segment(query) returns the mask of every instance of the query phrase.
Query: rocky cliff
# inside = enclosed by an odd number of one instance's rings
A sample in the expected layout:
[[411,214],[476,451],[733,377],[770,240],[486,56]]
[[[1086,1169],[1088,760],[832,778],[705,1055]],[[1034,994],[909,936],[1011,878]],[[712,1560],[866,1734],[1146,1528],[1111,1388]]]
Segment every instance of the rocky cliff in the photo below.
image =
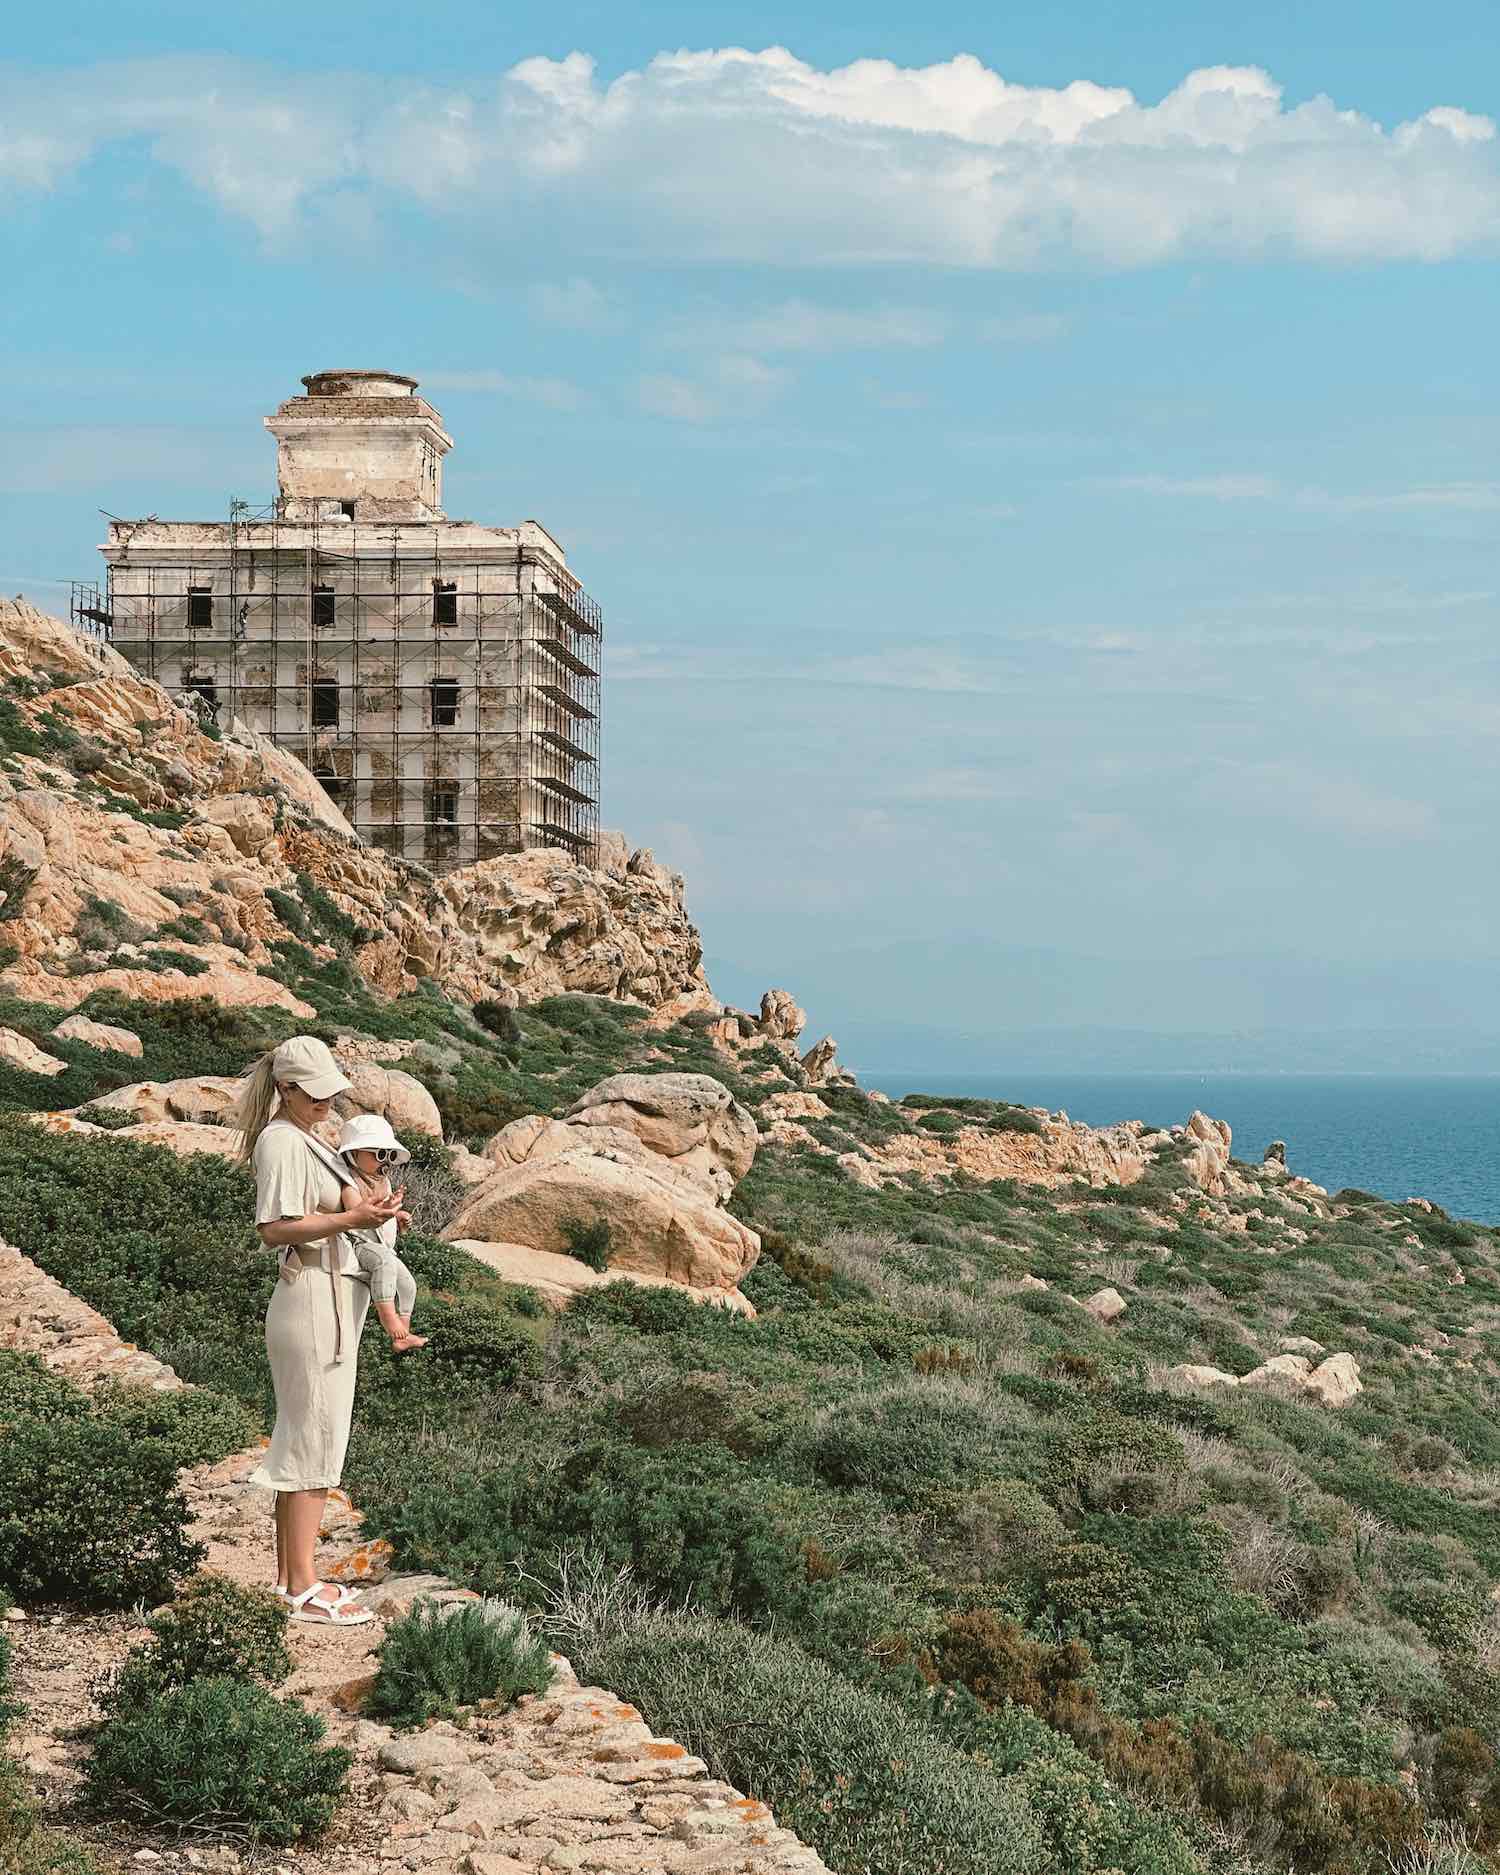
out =
[[314,778],[295,758],[240,726],[220,734],[121,658],[21,602],[0,601],[0,894],[0,990],[69,1008],[98,988],[152,1001],[207,994],[226,1005],[275,1003],[311,1015],[291,991],[265,974],[279,942],[319,943],[304,927],[292,895],[308,884],[362,934],[354,962],[373,990],[394,996],[428,978],[457,998],[522,1002],[568,989],[660,1007],[709,1005],[698,934],[686,913],[682,878],[608,835],[597,871],[549,848],[484,861],[441,879],[360,842]]

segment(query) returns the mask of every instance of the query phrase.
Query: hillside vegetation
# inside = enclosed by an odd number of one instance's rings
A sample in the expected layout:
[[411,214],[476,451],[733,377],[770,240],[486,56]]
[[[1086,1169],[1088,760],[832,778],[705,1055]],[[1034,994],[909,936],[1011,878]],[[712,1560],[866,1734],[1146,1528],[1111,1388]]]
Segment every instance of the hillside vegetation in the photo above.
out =
[[[1213,1124],[1083,1136],[1021,1106],[920,1096],[895,1107],[705,999],[693,932],[659,871],[584,879],[579,903],[618,920],[584,941],[559,900],[530,953],[503,869],[449,889],[393,870],[316,816],[264,750],[240,750],[231,819],[258,854],[237,876],[209,865],[224,843],[195,805],[156,807],[152,736],[109,741],[108,686],[0,667],[0,801],[28,834],[0,857],[0,1234],[197,1388],[171,1397],[109,1387],[91,1399],[22,1356],[0,1354],[0,1592],[38,1608],[127,1607],[165,1595],[197,1561],[175,1473],[242,1448],[270,1424],[262,1319],[275,1270],[253,1234],[250,1179],[226,1158],[111,1136],[125,1115],[93,1104],[128,1082],[236,1074],[276,1039],[305,1030],[354,1051],[389,1042],[435,1100],[444,1137],[412,1135],[421,1359],[397,1359],[367,1335],[346,1484],[402,1568],[433,1570],[520,1605],[590,1680],[614,1689],[849,1875],[1470,1875],[1500,1870],[1500,1401],[1500,1230],[1231,1162]],[[561,1314],[441,1237],[464,1193],[465,1158],[522,1115],[560,1116],[608,1075],[622,1070],[711,1074],[758,1120],[760,1144],[729,1205],[763,1245],[743,1287],[753,1318],[621,1281],[594,1288]],[[205,1712],[247,1713],[288,1789],[337,1770],[286,1705],[224,1678],[169,1690],[187,1737]],[[27,1875],[88,1866],[31,1815],[19,1781],[0,1764],[0,1870]],[[674,970],[637,1004],[611,962],[663,919],[675,935]],[[72,1014],[131,1031],[139,1057],[55,1032]],[[397,955],[374,931],[382,888],[405,892]],[[171,748],[210,765],[212,738],[164,718]],[[28,1116],[78,1107],[105,1132],[48,1131]],[[542,993],[554,978],[599,970],[615,994]],[[143,681],[125,697],[137,715],[173,706]],[[162,861],[149,888],[131,885],[130,854]],[[1310,1391],[1307,1372],[1337,1356],[1339,1386]],[[427,906],[443,955],[422,957]],[[122,1786],[99,1770],[93,1801]]]
[[[562,1621],[579,1666],[760,1797],[841,1870],[1348,1871],[1491,1868],[1500,1834],[1493,1584],[1500,1573],[1497,1232],[1350,1191],[1317,1212],[1263,1190],[1211,1199],[1185,1177],[1182,1147],[1162,1149],[1142,1182],[1103,1191],[905,1176],[871,1190],[812,1147],[764,1145],[733,1203],[765,1242],[745,1289],[760,1315],[748,1321],[666,1292],[611,1285],[557,1318],[435,1236],[414,1242],[430,1358],[401,1363],[367,1340],[348,1482],[369,1523],[411,1566],[433,1568]],[[269,1405],[259,1331],[270,1274],[252,1236],[248,1179],[223,1160],[110,1139],[51,1137],[17,1115],[0,1123],[0,1231],[151,1351],[263,1422]],[[398,1032],[422,1040],[450,1140],[472,1140],[522,1111],[558,1112],[607,1071],[644,1064],[711,1071],[754,1111],[796,1077],[794,1068],[715,1052],[696,1023],[646,1029],[644,1010],[580,996],[542,1001],[499,1035],[435,993],[378,1005],[345,967],[306,964],[296,979],[330,1034]],[[142,1035],[151,1072],[233,1071],[293,1022],[283,1010],[195,1011],[180,1004],[109,1008]],[[1179,1362],[1248,1374],[1292,1336],[1355,1355],[1365,1390],[1339,1411],[1267,1388],[1194,1390],[1160,1376]],[[904,1111],[843,1086],[826,1090],[834,1148],[930,1130],[931,1102]],[[122,1070],[73,1048],[68,1094],[85,1098]],[[13,1413],[8,1452],[60,1435],[41,1407]],[[1104,1284],[1127,1303],[1110,1327],[1076,1304]],[[0,1021],[44,1035],[54,1012],[10,1003]],[[28,1089],[11,1074],[7,1104],[55,1104],[54,1082]],[[425,1146],[435,1179],[446,1148]]]

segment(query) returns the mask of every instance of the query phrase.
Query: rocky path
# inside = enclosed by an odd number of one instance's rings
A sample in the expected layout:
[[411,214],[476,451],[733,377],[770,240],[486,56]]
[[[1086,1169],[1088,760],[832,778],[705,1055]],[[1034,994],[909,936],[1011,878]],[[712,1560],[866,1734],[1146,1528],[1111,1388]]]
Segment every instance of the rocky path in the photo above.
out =
[[[560,1655],[549,1692],[523,1698],[510,1711],[403,1735],[359,1717],[359,1701],[373,1671],[383,1622],[342,1630],[293,1623],[287,1638],[294,1665],[284,1689],[324,1716],[331,1738],[355,1751],[349,1796],[327,1837],[309,1849],[260,1851],[246,1844],[168,1835],[118,1821],[101,1826],[76,1812],[83,1729],[94,1715],[91,1684],[147,1635],[134,1615],[87,1616],[33,1610],[9,1623],[17,1694],[27,1707],[13,1741],[50,1821],[87,1839],[102,1861],[114,1868],[224,1869],[245,1864],[275,1875],[344,1875],[355,1867],[463,1875],[827,1875],[821,1857],[778,1826],[766,1807],[717,1780],[677,1742],[654,1736],[635,1709],[605,1689],[583,1686]],[[179,1385],[173,1374],[115,1337],[109,1325],[13,1251],[0,1253],[0,1345],[26,1347],[82,1385],[119,1373],[160,1386]],[[245,1584],[269,1585],[273,1552],[271,1495],[248,1484],[257,1451],[183,1474],[197,1538],[208,1547],[207,1566]],[[324,1528],[320,1567],[327,1574],[359,1575],[371,1570],[371,1546],[361,1546],[358,1513],[335,1493]],[[436,1576],[397,1576],[368,1586],[365,1598],[384,1620],[401,1614],[424,1594],[443,1601],[474,1598]]]

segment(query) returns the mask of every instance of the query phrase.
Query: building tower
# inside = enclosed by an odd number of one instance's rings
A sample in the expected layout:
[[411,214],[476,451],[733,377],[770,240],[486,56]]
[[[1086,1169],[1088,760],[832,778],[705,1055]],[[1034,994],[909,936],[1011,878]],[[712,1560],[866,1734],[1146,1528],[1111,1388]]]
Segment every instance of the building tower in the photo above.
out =
[[303,759],[366,840],[442,872],[489,855],[543,845],[563,846],[586,864],[597,859],[601,616],[567,568],[562,547],[534,520],[503,528],[447,519],[442,507],[442,464],[453,442],[412,378],[370,370],[315,373],[264,422],[278,445],[278,499],[263,512],[235,502],[226,521],[111,520],[103,549],[108,590],[80,589],[74,612],[105,626],[117,649],[172,692],[190,691],[220,725],[237,718]]

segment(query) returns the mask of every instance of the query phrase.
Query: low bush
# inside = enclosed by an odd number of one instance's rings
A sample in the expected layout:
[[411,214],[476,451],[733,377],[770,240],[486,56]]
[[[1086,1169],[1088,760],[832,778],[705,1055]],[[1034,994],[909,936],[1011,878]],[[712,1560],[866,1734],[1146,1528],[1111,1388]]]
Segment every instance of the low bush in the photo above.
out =
[[137,1656],[159,1687],[178,1686],[199,1678],[228,1677],[274,1687],[282,1684],[292,1664],[285,1645],[288,1616],[283,1601],[269,1590],[241,1586],[223,1576],[204,1570],[190,1579],[172,1603],[148,1621],[153,1640]]
[[570,1215],[560,1221],[559,1228],[568,1246],[569,1253],[590,1268],[601,1273],[609,1267],[609,1258],[612,1242],[611,1228],[607,1219],[599,1218],[589,1220]]
[[708,1762],[713,1773],[773,1807],[778,1821],[819,1851],[833,1868],[880,1875],[1029,1875],[1050,1866],[1041,1832],[1019,1787],[937,1736],[918,1712],[842,1677],[791,1643],[706,1617],[657,1615],[622,1633],[595,1638],[577,1652],[575,1663],[587,1678],[611,1686],[638,1706],[652,1728],[668,1733]]
[[330,1821],[347,1778],[351,1755],[345,1748],[323,1746],[324,1723],[297,1702],[279,1699],[261,1687],[236,1678],[216,1675],[147,1691],[111,1709],[96,1731],[85,1770],[87,1797],[102,1808],[150,1820],[247,1833],[255,1841],[279,1846],[320,1834]]
[[546,1643],[532,1635],[522,1612],[499,1601],[445,1605],[422,1601],[386,1629],[379,1652],[377,1673],[368,1711],[400,1729],[420,1726],[435,1718],[454,1718],[464,1708],[491,1701],[503,1710],[524,1693],[545,1693],[554,1676]]
[[87,1413],[10,1423],[0,1444],[0,1585],[22,1600],[56,1600],[91,1608],[127,1607],[138,1601],[159,1602],[203,1554],[188,1538],[189,1507],[177,1484],[178,1457],[160,1440],[141,1437],[103,1417]]
[[177,1391],[159,1392],[147,1387],[107,1382],[95,1394],[95,1411],[133,1438],[156,1440],[168,1447],[179,1467],[213,1463],[251,1445],[262,1430],[257,1416],[240,1401],[206,1387],[194,1386]]

